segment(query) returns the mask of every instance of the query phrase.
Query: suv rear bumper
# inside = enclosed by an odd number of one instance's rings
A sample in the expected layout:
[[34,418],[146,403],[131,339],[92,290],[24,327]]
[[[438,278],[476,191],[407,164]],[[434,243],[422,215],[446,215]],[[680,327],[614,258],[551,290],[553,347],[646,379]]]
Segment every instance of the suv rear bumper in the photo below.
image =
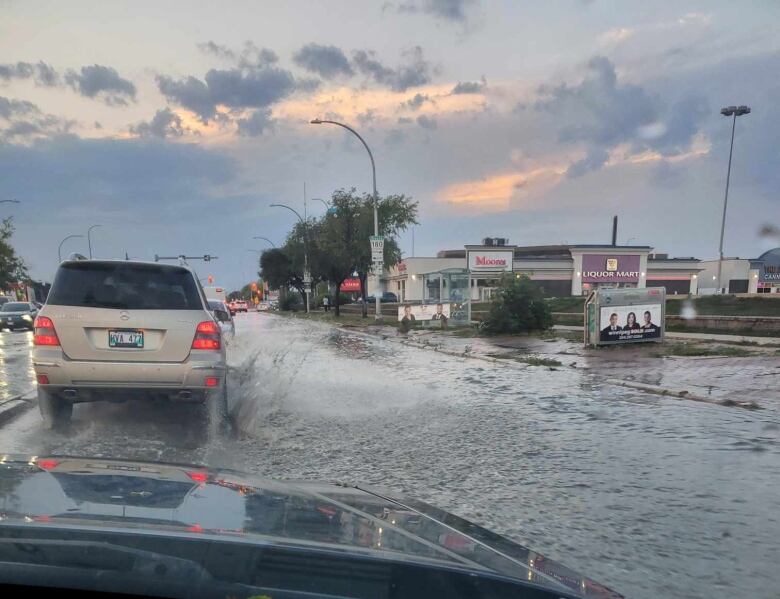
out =
[[206,387],[206,378],[215,377],[219,379],[218,389],[224,380],[226,372],[224,354],[220,352],[193,351],[186,361],[179,363],[151,362],[81,361],[67,359],[60,348],[36,347],[33,352],[33,365],[36,375],[45,375],[49,382],[41,386],[55,393],[59,390],[85,390],[78,401],[90,401],[87,397],[95,396],[94,400],[100,399],[100,393],[87,393],[88,390],[146,392],[172,396],[183,390],[201,395],[215,387]]

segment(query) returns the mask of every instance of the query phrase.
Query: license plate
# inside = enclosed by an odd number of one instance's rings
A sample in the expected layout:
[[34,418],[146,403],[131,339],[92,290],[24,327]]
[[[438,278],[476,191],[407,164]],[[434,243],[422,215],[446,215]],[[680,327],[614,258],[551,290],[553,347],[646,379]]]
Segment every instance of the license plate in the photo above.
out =
[[118,331],[110,330],[108,333],[108,345],[112,348],[144,348],[144,335],[143,331]]

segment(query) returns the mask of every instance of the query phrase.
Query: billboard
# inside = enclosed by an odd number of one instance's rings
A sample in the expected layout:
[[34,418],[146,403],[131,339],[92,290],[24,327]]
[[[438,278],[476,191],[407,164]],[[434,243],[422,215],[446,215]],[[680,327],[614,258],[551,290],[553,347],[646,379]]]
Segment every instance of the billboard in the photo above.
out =
[[508,250],[468,250],[468,269],[473,272],[477,272],[481,271],[490,272],[512,271],[514,250],[509,248]]
[[599,322],[599,342],[607,342],[630,341],[660,338],[663,324],[660,304],[641,304],[625,306],[614,306],[600,307]]
[[663,287],[637,289],[633,288],[600,288],[590,293],[585,304],[585,345],[603,345],[645,342],[662,342],[664,338],[666,293]]
[[588,283],[607,282],[629,282],[638,283],[640,276],[640,258],[639,254],[625,255],[595,254],[582,254],[582,282]]
[[438,304],[406,305],[398,308],[398,321],[406,323],[420,321],[442,321],[443,325],[449,320],[451,303],[440,303]]

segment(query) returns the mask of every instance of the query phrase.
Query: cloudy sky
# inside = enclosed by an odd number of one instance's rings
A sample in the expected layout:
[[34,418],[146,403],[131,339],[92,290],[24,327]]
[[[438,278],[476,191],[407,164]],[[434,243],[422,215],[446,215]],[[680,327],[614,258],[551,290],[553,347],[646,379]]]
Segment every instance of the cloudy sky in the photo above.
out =
[[[19,198],[21,205],[0,204],[0,214],[16,217],[15,243],[37,278],[51,278],[60,240],[98,223],[92,240],[97,257],[116,257],[212,253],[220,260],[198,270],[230,288],[250,278],[263,235],[280,244],[295,217],[268,204],[285,202],[302,211],[304,181],[310,198],[326,198],[340,186],[370,191],[370,167],[364,150],[342,129],[307,124],[314,117],[346,121],[360,130],[376,154],[379,193],[406,193],[420,202],[421,222],[415,230],[415,255],[430,255],[490,236],[503,236],[518,244],[609,242],[612,214],[620,215],[619,241],[648,245],[677,256],[716,257],[731,123],[718,112],[723,105],[748,104],[753,113],[738,120],[725,253],[753,258],[768,246],[757,232],[766,223],[780,224],[780,78],[780,4],[773,0],[645,2],[586,0],[519,2],[515,0],[350,0],[266,2],[0,2],[0,199]],[[66,241],[63,252],[86,251],[86,239]],[[405,234],[400,245],[411,256],[411,234]],[[309,213],[322,214],[320,202],[309,202]]]

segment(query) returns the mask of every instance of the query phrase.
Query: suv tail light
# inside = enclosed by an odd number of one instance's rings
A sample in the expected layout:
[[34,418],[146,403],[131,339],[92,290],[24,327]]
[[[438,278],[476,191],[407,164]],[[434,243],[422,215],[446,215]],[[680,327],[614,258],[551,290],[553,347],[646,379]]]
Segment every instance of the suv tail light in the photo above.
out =
[[214,321],[205,321],[197,324],[195,336],[192,343],[192,349],[207,350],[219,350],[221,347],[221,334],[219,326]]
[[60,343],[52,321],[50,318],[43,316],[37,316],[34,322],[34,337],[33,339],[34,345],[41,346],[60,346]]

